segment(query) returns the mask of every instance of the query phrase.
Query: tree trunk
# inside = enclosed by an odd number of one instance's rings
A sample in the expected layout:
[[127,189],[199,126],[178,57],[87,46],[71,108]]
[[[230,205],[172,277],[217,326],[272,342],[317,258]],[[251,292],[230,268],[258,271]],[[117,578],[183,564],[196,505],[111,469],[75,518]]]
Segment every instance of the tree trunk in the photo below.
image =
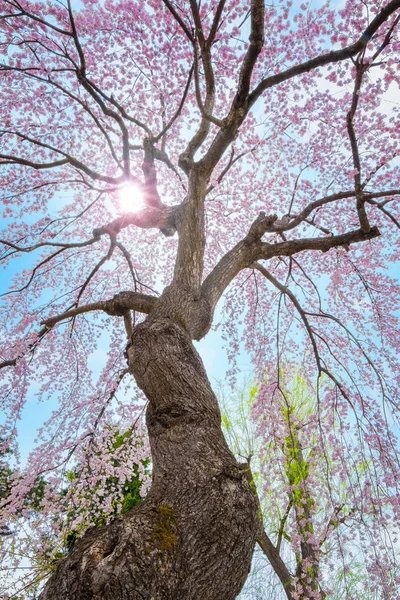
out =
[[138,384],[149,400],[147,422],[152,452],[153,480],[151,490],[143,503],[104,527],[90,529],[76,544],[70,555],[62,562],[47,584],[40,598],[46,600],[228,600],[236,598],[248,574],[259,525],[256,502],[245,476],[245,466],[237,463],[227,446],[221,430],[219,408],[202,363],[185,328],[175,321],[157,313],[135,328],[128,354],[130,367]]

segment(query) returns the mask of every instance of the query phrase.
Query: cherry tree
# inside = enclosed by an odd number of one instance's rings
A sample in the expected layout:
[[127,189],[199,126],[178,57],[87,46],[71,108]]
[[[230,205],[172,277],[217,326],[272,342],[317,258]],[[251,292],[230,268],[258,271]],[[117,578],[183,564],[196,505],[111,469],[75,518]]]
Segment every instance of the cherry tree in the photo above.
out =
[[[41,599],[236,598],[245,581],[260,528],[258,504],[249,482],[248,463],[237,463],[222,434],[219,407],[194,342],[205,337],[212,326],[222,326],[235,376],[241,351],[249,352],[259,373],[275,368],[278,391],[281,363],[304,364],[317,392],[316,422],[336,414],[343,429],[354,428],[365,461],[383,478],[377,490],[392,489],[391,506],[397,507],[399,464],[394,430],[398,416],[398,367],[395,311],[398,288],[391,267],[398,257],[397,233],[400,180],[398,165],[398,68],[400,1],[348,0],[340,8],[319,2],[293,6],[291,2],[197,1],[86,0],[82,4],[0,0],[1,90],[0,166],[3,219],[1,263],[13,280],[2,298],[1,390],[5,417],[0,434],[3,449],[17,454],[18,421],[31,398],[58,406],[41,429],[25,469],[14,468],[13,486],[2,507],[6,521],[31,515],[26,498],[42,476],[48,483],[42,507],[53,515],[70,464],[86,465],[71,502],[85,503],[84,489],[106,479],[114,436],[137,430],[137,440],[111,476],[124,482],[142,465],[147,452],[140,423],[144,405],[153,473],[146,500],[104,527],[90,528],[56,569],[41,594]],[[265,419],[279,424],[283,410],[276,394],[266,388]],[[315,570],[307,597],[322,597]],[[381,498],[371,491],[369,505],[379,510]],[[330,393],[318,393],[322,380],[330,381]],[[49,536],[55,520],[48,518]]]

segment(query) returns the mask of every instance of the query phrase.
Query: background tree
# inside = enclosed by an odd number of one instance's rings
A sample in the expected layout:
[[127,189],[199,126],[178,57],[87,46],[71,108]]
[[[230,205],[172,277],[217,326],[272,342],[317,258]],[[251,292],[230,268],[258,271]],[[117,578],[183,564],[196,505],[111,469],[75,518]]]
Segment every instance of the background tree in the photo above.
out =
[[[399,133],[397,104],[388,104],[391,91],[398,86],[399,0],[381,3],[350,0],[339,10],[326,4],[293,6],[288,1],[266,6],[262,0],[220,2],[85,2],[81,8],[67,4],[1,0],[2,92],[1,167],[4,226],[2,264],[15,275],[1,310],[4,431],[10,448],[15,450],[16,425],[26,402],[35,392],[41,401],[58,400],[58,407],[42,429],[24,476],[17,478],[5,507],[6,518],[22,508],[24,499],[41,474],[62,491],[69,461],[98,460],[100,446],[108,454],[104,424],[113,423],[121,432],[131,427],[143,407],[142,391],[148,400],[146,419],[152,457],[152,486],[144,502],[104,528],[91,529],[56,570],[42,594],[42,599],[151,597],[158,598],[236,598],[247,576],[259,526],[256,500],[246,478],[247,465],[237,464],[222,435],[217,401],[192,341],[203,339],[212,325],[217,302],[225,296],[224,316],[231,357],[237,355],[242,335],[257,367],[274,364],[279,374],[281,360],[298,361],[305,356],[309,376],[318,382],[323,374],[336,388],[316,403],[326,402],[334,412],[343,402],[351,408],[364,455],[395,489],[399,464],[392,426],[398,415],[398,369],[394,309],[397,288],[387,268],[397,257],[399,170],[395,168]],[[129,466],[142,464],[139,451]],[[128,192],[130,211],[122,206]],[[100,350],[106,344],[109,350],[105,359]]]
[[[258,386],[248,387],[240,394],[239,410],[230,410],[230,416],[223,415],[223,423],[227,438],[236,455],[243,458],[248,457],[255,489],[259,496],[262,521],[253,571],[240,597],[292,599],[320,597],[333,599],[348,598],[395,598],[400,581],[400,574],[397,556],[397,541],[399,533],[395,488],[385,483],[384,474],[366,459],[350,424],[346,405],[335,413],[326,402],[318,414],[316,396],[304,377],[288,372],[280,374],[280,385],[265,373]],[[332,390],[324,386],[319,390],[320,398]],[[223,401],[223,407],[232,406],[232,399]],[[271,578],[271,567],[276,576]]]

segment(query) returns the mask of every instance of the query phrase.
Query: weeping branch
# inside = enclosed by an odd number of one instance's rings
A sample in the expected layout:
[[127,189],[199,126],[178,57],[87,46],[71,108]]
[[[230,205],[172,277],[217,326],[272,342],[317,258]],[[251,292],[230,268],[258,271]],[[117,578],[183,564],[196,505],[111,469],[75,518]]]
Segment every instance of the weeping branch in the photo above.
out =
[[208,301],[213,310],[224,291],[238,273],[245,268],[249,267],[255,262],[261,259],[267,260],[279,256],[290,256],[308,250],[326,252],[335,247],[342,247],[347,248],[353,244],[367,241],[379,236],[380,232],[377,227],[372,227],[368,233],[358,230],[343,234],[312,238],[294,239],[272,244],[262,241],[262,236],[271,230],[277,221],[277,215],[266,215],[262,211],[250,228],[248,234],[223,256],[203,282],[201,290],[202,297]]
[[248,459],[245,472],[248,481],[257,503],[260,522],[259,532],[257,538],[257,542],[263,552],[269,561],[275,572],[278,576],[282,584],[288,599],[288,600],[292,600],[292,595],[295,591],[293,583],[293,578],[286,566],[280,555],[278,547],[275,547],[265,530],[263,524],[259,499],[255,485],[253,475],[250,466],[250,462]]
[[[35,341],[27,348],[27,353],[32,353],[44,336],[60,322],[72,319],[81,314],[98,311],[102,311],[111,316],[124,317],[125,326],[129,329],[129,318],[126,314],[130,311],[136,311],[145,314],[149,314],[154,307],[157,301],[156,297],[136,292],[128,291],[118,293],[110,300],[100,301],[77,307],[54,316],[45,319],[40,323],[44,326],[38,333]],[[15,366],[23,355],[18,355],[17,357],[0,362],[0,369],[10,366]]]

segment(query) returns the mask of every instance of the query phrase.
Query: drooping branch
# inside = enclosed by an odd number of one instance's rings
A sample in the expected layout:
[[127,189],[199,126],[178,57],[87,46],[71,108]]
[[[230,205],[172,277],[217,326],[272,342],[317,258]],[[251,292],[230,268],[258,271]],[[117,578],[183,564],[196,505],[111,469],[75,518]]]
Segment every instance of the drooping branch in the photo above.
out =
[[254,263],[252,266],[257,270],[283,294],[288,296],[295,307],[303,323],[309,337],[313,350],[316,362],[318,367],[318,371],[321,372],[321,361],[317,344],[312,327],[307,317],[307,314],[301,306],[295,295],[289,288],[280,282],[264,267],[258,263]]
[[[330,533],[338,528],[342,524],[346,523],[352,516],[356,512],[356,508],[350,508],[348,512],[344,513],[343,510],[345,507],[344,503],[334,507],[332,516],[330,518],[325,530],[325,534],[321,537],[320,546],[324,544],[328,537]],[[342,513],[342,516],[339,515]]]
[[41,163],[37,163],[20,156],[4,154],[0,153],[0,165],[13,164],[30,167],[37,170],[46,169],[51,169],[68,164],[83,173],[89,176],[92,180],[99,181],[115,185],[124,183],[125,179],[124,176],[112,177],[105,175],[99,173],[68,153],[63,151],[48,144],[30,137],[18,131],[2,130],[2,133],[13,135],[22,140],[28,142],[34,146],[38,146],[44,149],[64,157],[59,160]]
[[172,127],[173,124],[180,115],[183,109],[189,89],[193,74],[194,67],[192,66],[190,70],[185,88],[183,93],[182,98],[177,110],[168,122],[164,125],[162,131],[153,138],[155,142],[160,141],[158,140],[163,139],[168,130]]
[[279,578],[285,591],[288,600],[293,600],[292,594],[295,590],[293,583],[293,578],[286,566],[280,555],[279,550],[272,542],[265,530],[262,517],[260,503],[256,488],[254,482],[254,478],[250,466],[250,462],[248,459],[245,474],[257,503],[260,522],[259,532],[257,538],[257,542],[263,552],[269,561],[272,567]]
[[21,292],[26,289],[30,286],[37,272],[42,267],[54,259],[66,250],[66,248],[62,247],[42,260],[32,269],[31,274],[28,280],[24,285],[19,288],[10,290],[0,295],[2,297],[12,294],[16,293]]
[[288,240],[278,243],[271,244],[261,241],[262,236],[272,228],[277,219],[276,215],[266,215],[262,212],[252,224],[246,237],[243,239],[224,255],[203,282],[201,294],[209,303],[213,310],[216,304],[224,291],[237,274],[244,268],[250,267],[252,263],[261,259],[268,260],[277,256],[291,256],[303,251],[310,250],[326,252],[333,248],[342,246],[346,248],[352,244],[367,241],[380,235],[378,227],[372,227],[367,234],[359,230],[348,232],[344,234],[323,237]]
[[110,245],[107,254],[102,257],[95,265],[91,270],[89,274],[80,289],[74,304],[79,305],[80,300],[83,295],[85,290],[93,278],[100,269],[112,256],[116,246],[116,235],[110,235]]
[[[42,327],[42,329],[37,333],[36,338],[33,342],[28,345],[27,349],[26,354],[33,353],[38,345],[42,340],[45,335],[47,334],[50,329],[46,327]],[[22,357],[26,353],[21,353],[14,357],[15,358],[10,359],[0,362],[0,369],[10,366],[16,366],[18,362]]]
[[107,106],[99,94],[95,91],[94,87],[86,76],[85,70],[82,68],[76,72],[78,80],[98,105],[101,109],[104,115],[112,118],[117,123],[122,135],[122,146],[123,168],[123,177],[119,179],[122,181],[127,178],[131,178],[130,168],[129,147],[129,132],[121,115]]
[[[21,72],[27,77],[42,84],[49,85],[57,90],[81,106],[84,111],[88,114],[104,137],[114,160],[122,169],[120,159],[117,157],[116,152],[110,137],[100,120],[89,106],[87,102],[83,101],[78,95],[74,94],[63,85],[51,78],[50,74],[47,74],[47,77],[43,77],[35,73],[25,69],[19,69],[15,67],[7,67],[1,64],[0,71],[13,70]],[[39,67],[37,71],[41,72]]]
[[285,528],[289,515],[293,506],[293,497],[292,495],[289,499],[288,504],[284,513],[281,519],[280,519],[278,532],[277,537],[276,549],[279,554],[281,545],[284,536]]
[[[42,329],[38,332],[36,340],[28,347],[28,352],[32,352],[37,347],[37,343],[41,341],[45,334],[55,327],[60,322],[72,319],[81,314],[98,311],[102,311],[111,316],[115,316],[124,317],[130,311],[137,311],[148,315],[154,307],[157,300],[155,296],[129,291],[117,293],[112,299],[92,303],[74,308],[44,320],[40,323],[43,325]],[[0,369],[6,367],[16,365],[21,356],[0,362]]]
[[[397,219],[390,211],[385,208],[385,204],[390,200],[386,200],[382,202],[377,202],[377,201],[367,197],[366,202],[367,202],[375,206],[387,216],[396,226],[396,227],[400,229],[400,223]],[[397,192],[400,193],[400,190]]]
[[[107,407],[115,397],[118,388],[125,376],[129,373],[129,369],[125,368],[120,372],[116,381],[114,387],[108,397],[105,401],[98,414],[96,418],[93,426],[89,432],[82,438],[82,440],[88,437],[90,438],[89,444],[89,448],[93,444],[94,440],[94,435],[103,416],[105,412]],[[132,431],[134,429],[135,423],[132,427]]]
[[[349,344],[353,345],[368,364],[371,370],[374,374],[378,383],[381,393],[382,401],[391,401],[385,389],[385,374],[380,372],[380,371],[375,364],[371,356],[366,352],[357,336],[336,316],[326,312],[320,308],[320,312],[304,311],[303,310],[305,318],[312,317],[318,319],[323,319],[332,321],[345,333]],[[321,340],[322,336],[318,335]],[[360,393],[360,397],[362,397],[361,391]],[[354,387],[357,387],[356,383]]]
[[79,58],[80,64],[76,69],[76,75],[79,82],[95,101],[105,115],[112,118],[116,123],[120,130],[122,138],[122,148],[123,170],[124,177],[129,179],[130,175],[129,138],[129,133],[122,116],[107,106],[90,81],[87,76],[86,67],[86,60],[82,46],[80,42],[70,1],[68,0],[67,4],[69,17],[72,31],[72,35]]
[[[36,169],[47,169],[69,164],[94,180],[104,181],[117,185],[123,183],[128,179],[133,182],[138,180],[130,174],[129,161],[129,134],[124,119],[129,120],[145,130],[147,135],[151,136],[151,131],[147,126],[129,115],[125,111],[112,96],[108,96],[93,83],[87,76],[85,55],[79,39],[74,17],[70,2],[68,2],[67,10],[72,32],[66,32],[73,40],[79,58],[75,61],[65,47],[61,50],[61,54],[46,46],[44,46],[49,52],[55,56],[64,58],[72,64],[72,68],[52,69],[52,72],[69,71],[75,74],[79,83],[93,99],[104,115],[111,118],[116,124],[122,134],[122,161],[117,155],[107,131],[88,104],[49,76],[41,76],[43,71],[40,60],[33,51],[38,63],[38,67],[26,69],[14,66],[1,65],[1,70],[17,71],[46,85],[53,86],[71,99],[74,103],[78,103],[83,109],[95,122],[98,129],[104,136],[114,159],[122,170],[124,175],[117,177],[111,177],[103,176],[69,153],[65,153],[60,149],[31,138],[19,131],[9,132],[24,140],[66,157],[59,161],[52,161],[39,163],[23,156],[4,154],[0,155],[0,164],[18,164]],[[42,22],[31,14],[22,9],[18,16],[26,15],[28,18]],[[110,105],[114,106],[116,110],[111,109]],[[57,27],[56,31],[63,33]]]
[[138,279],[135,270],[130,253],[128,251],[125,247],[121,242],[116,242],[116,246],[120,251],[124,257],[128,265],[128,267],[132,277],[134,286],[134,290],[136,293],[137,289]]
[[[306,206],[298,215],[288,218],[278,219],[272,223],[270,227],[265,230],[265,232],[281,232],[288,231],[295,228],[303,222],[306,222],[307,217],[317,209],[328,204],[336,201],[355,197],[356,195],[355,190],[349,190],[330,195],[317,199]],[[363,200],[372,204],[374,199],[385,196],[386,197],[400,195],[400,189],[391,189],[384,192],[363,192]]]
[[98,241],[98,237],[93,237],[83,242],[60,243],[56,242],[40,242],[31,246],[24,247],[7,240],[0,239],[0,243],[13,249],[17,252],[29,253],[39,248],[44,247],[55,247],[67,249],[70,248],[76,248],[88,246]]

